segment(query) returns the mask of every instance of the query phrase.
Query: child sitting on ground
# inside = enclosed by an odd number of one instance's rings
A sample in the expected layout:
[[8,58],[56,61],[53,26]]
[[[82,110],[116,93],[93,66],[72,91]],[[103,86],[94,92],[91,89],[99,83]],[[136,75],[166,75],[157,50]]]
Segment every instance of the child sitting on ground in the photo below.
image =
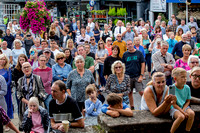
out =
[[97,89],[95,85],[96,84],[91,84],[87,86],[86,89],[86,95],[90,96],[88,97],[90,98],[86,100],[85,103],[85,107],[86,117],[91,116],[98,116],[101,111],[102,103],[97,97]]
[[187,119],[186,128],[185,127],[186,132],[190,132],[191,128],[193,124],[195,114],[193,110],[189,107],[191,96],[190,88],[187,84],[186,86],[186,81],[187,75],[186,70],[182,68],[176,68],[172,70],[172,75],[175,81],[175,95],[177,99],[176,103],[174,103],[170,110],[170,114],[175,120],[171,128],[170,132],[173,133],[174,133],[181,123],[186,119]]
[[128,105],[122,102],[122,97],[121,97],[118,95],[114,93],[110,93],[107,97],[107,103],[109,104],[105,104],[103,105],[101,111],[102,109],[102,112],[106,114],[111,116],[112,117],[119,117],[120,115],[127,116],[131,116],[129,117],[133,116],[133,112],[132,111],[128,106]]

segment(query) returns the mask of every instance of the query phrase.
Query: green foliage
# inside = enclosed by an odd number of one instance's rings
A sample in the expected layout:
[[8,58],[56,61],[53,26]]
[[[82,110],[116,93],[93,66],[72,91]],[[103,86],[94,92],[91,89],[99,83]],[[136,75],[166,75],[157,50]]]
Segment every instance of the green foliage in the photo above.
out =
[[113,22],[114,25],[116,25],[119,19],[115,19]]
[[117,12],[116,14],[115,7],[111,8],[110,6],[109,9],[108,15],[111,16],[116,16]]
[[168,23],[168,19],[165,18],[167,17],[163,16],[165,15],[161,13],[157,14],[161,16],[161,20],[166,22],[166,25]]

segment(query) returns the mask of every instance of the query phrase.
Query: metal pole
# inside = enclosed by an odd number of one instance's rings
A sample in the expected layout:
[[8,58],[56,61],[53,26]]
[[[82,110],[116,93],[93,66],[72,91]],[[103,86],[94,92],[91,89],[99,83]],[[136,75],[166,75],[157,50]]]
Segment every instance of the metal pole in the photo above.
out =
[[[188,24],[188,4],[186,3],[186,24]],[[187,1],[186,1],[187,2]]]

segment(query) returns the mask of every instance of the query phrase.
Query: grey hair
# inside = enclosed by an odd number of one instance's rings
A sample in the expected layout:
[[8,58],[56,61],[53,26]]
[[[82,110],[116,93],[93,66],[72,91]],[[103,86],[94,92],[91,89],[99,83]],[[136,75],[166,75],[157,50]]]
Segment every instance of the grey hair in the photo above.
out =
[[195,66],[195,68],[194,66],[190,72],[190,76],[191,75],[196,71],[200,71],[200,67]]
[[115,70],[114,67],[117,66],[115,65],[119,63],[122,67],[123,69],[122,73],[124,74],[125,72],[125,64],[123,63],[119,60],[117,61],[116,61],[112,64],[111,69],[112,73],[115,74]]
[[161,21],[157,19],[155,22],[156,24],[156,22],[160,22]]
[[77,61],[80,60],[84,62],[85,64],[85,60],[83,56],[81,55],[77,55],[75,58],[75,65]]
[[164,46],[168,46],[169,48],[169,45],[167,41],[161,41],[161,47]]
[[39,102],[37,97],[31,97],[29,100],[28,106],[29,105],[32,103],[36,104],[39,110]]
[[109,37],[106,38],[106,42],[107,44],[108,40],[113,40]]
[[188,59],[188,66],[191,62],[191,59],[195,59],[194,58],[198,60],[199,62],[199,60],[198,56],[194,55],[190,55]]
[[188,34],[192,35],[193,34],[189,31],[186,32],[187,36]]
[[31,67],[31,64],[28,62],[24,62],[22,65],[22,69],[23,71],[23,67],[26,63],[27,64]]
[[134,37],[134,38],[133,42],[134,41],[138,39],[141,40],[141,38],[139,37]]
[[160,23],[164,23],[167,24],[165,23],[167,22],[163,21]]
[[13,43],[14,43],[13,47],[15,48],[15,44],[16,42],[20,43],[20,46],[22,46],[22,42],[18,39],[15,39]]
[[188,35],[186,34],[182,34],[181,38],[182,36],[182,39],[184,35]]
[[109,25],[105,23],[104,26],[104,27]]

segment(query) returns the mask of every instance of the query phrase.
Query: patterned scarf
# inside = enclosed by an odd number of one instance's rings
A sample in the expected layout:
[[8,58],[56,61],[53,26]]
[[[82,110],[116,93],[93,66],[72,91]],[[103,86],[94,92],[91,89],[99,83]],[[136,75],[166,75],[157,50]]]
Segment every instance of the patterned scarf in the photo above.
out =
[[[32,73],[28,76],[24,75],[24,87],[23,85],[24,89],[23,87],[24,95],[28,101],[33,95],[33,74]],[[27,84],[27,78],[30,78],[29,84]]]

